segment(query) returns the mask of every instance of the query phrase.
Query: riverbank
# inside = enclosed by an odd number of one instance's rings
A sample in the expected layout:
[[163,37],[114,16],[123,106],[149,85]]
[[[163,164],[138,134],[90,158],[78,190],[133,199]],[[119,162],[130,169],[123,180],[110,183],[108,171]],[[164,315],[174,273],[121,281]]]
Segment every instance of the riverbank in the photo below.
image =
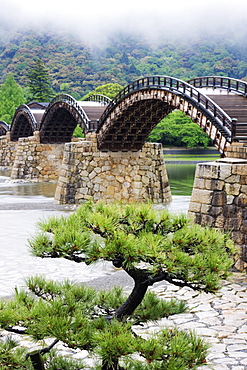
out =
[[166,163],[181,164],[193,164],[211,161],[213,161],[219,158],[220,154],[217,149],[211,148],[206,149],[202,148],[184,148],[174,147],[171,147],[167,148],[163,148],[164,159]]

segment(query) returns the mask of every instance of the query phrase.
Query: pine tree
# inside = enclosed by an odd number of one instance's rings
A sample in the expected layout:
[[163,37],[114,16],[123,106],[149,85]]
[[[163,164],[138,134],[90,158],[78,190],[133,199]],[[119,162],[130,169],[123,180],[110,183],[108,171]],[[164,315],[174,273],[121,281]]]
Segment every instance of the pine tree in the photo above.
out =
[[53,90],[51,86],[51,82],[49,74],[47,69],[46,69],[43,61],[39,59],[37,59],[34,64],[33,66],[28,74],[28,88],[30,96],[29,95],[30,100],[35,100],[41,102],[45,102],[50,101],[54,94]]
[[25,100],[23,91],[21,87],[16,83],[12,74],[10,72],[6,78],[5,82],[4,82],[0,88],[0,119],[1,121],[5,121],[6,123],[11,124],[13,116],[14,116],[15,110],[18,106],[25,103]]
[[[120,205],[120,204],[88,203],[83,205],[74,213],[67,217],[54,217],[39,223],[39,232],[29,240],[31,250],[34,255],[44,258],[65,258],[75,262],[89,264],[103,260],[112,262],[115,267],[123,269],[134,281],[134,287],[128,298],[124,295],[122,289],[116,287],[109,291],[97,291],[93,288],[67,282],[59,283],[48,281],[41,277],[30,277],[27,282],[29,291],[17,291],[14,298],[1,304],[0,326],[9,331],[20,330],[30,334],[36,339],[51,337],[55,338],[70,347],[89,351],[101,359],[101,365],[92,367],[103,370],[135,370],[139,369],[150,370],[182,370],[195,369],[205,362],[208,346],[202,339],[196,337],[193,333],[167,329],[147,338],[143,338],[132,331],[132,326],[182,312],[186,309],[184,303],[174,300],[166,302],[147,289],[157,282],[164,281],[182,287],[187,287],[208,292],[215,292],[220,285],[220,279],[226,277],[233,262],[234,249],[232,241],[225,235],[216,230],[193,224],[183,215],[175,216],[165,211],[155,211],[151,205],[143,204]],[[75,366],[74,370],[84,368]],[[144,360],[138,359],[137,354]]]

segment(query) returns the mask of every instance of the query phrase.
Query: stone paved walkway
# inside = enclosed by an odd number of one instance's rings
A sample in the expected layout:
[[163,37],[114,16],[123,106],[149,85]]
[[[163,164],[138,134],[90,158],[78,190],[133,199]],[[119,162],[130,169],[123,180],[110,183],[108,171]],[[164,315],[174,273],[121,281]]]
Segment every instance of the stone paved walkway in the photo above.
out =
[[[152,323],[144,327],[136,327],[137,332],[145,336],[152,332],[158,331],[162,327],[178,327],[185,330],[192,329],[200,336],[212,345],[207,360],[208,366],[201,366],[199,370],[213,369],[216,370],[247,370],[247,276],[236,272],[230,282],[224,282],[222,287],[216,295],[196,292],[188,288],[179,288],[169,284],[160,284],[152,289],[161,297],[165,299],[173,297],[186,301],[189,307],[189,312],[184,314],[174,315],[167,319],[163,319],[157,324]],[[87,351],[71,350],[66,348],[61,345],[55,347],[60,350],[63,355],[68,355],[72,357],[84,359],[89,366],[92,366],[92,359],[89,358]],[[36,348],[29,338],[21,338],[21,343],[30,350],[31,347]],[[3,337],[10,334],[2,330],[0,334]],[[18,339],[18,335],[13,334],[15,338]]]
[[[180,289],[169,284],[165,291],[160,287],[154,288],[158,295],[167,298],[172,297],[176,292],[176,297],[186,301],[190,308],[189,313],[172,316],[168,319],[161,320],[160,325],[171,327],[177,326],[182,329],[193,329],[198,335],[202,337],[211,344],[210,354],[208,356],[207,361],[211,368],[215,370],[247,370],[247,279],[246,275],[236,274],[231,278],[232,282],[224,282],[224,285],[216,295],[211,294],[199,293],[187,288]],[[199,369],[205,369],[204,365]]]

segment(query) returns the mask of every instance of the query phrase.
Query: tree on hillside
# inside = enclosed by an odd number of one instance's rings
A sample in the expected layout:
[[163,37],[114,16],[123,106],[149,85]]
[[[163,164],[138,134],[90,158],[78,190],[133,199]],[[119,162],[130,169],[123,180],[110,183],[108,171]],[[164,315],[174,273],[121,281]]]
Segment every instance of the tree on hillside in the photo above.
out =
[[165,145],[182,146],[191,147],[195,147],[202,146],[206,148],[210,142],[210,138],[203,132],[201,128],[182,112],[180,110],[176,110],[167,115],[152,131],[149,136],[148,141],[155,142],[159,142]]
[[95,89],[95,93],[105,95],[111,99],[112,99],[121,91],[123,87],[120,84],[116,83],[110,83],[103,85],[99,86]]
[[45,66],[43,61],[41,59],[37,59],[34,64],[31,68],[27,76],[28,77],[28,81],[29,99],[31,100],[35,100],[41,102],[45,102],[50,101],[54,94],[53,90],[51,86],[51,80],[49,75],[48,70]]
[[25,103],[25,100],[23,91],[21,87],[16,83],[12,74],[10,72],[6,78],[5,82],[4,82],[0,88],[0,120],[4,121],[9,124],[11,124],[15,111],[16,108],[20,105]]
[[[17,291],[14,299],[1,303],[0,326],[11,331],[18,330],[32,335],[36,339],[51,337],[55,338],[54,345],[58,340],[72,348],[93,352],[102,363],[97,366],[93,365],[92,369],[111,370],[162,370],[179,370],[194,369],[206,362],[207,345],[191,332],[185,332],[175,329],[164,329],[160,333],[143,337],[136,332],[136,325],[184,311],[184,304],[173,299],[168,302],[157,298],[155,294],[148,291],[149,287],[158,282],[170,283],[180,287],[186,287],[207,292],[215,292],[219,286],[220,279],[226,277],[233,262],[231,257],[234,253],[233,243],[223,234],[216,230],[193,224],[183,215],[171,215],[165,210],[156,212],[152,205],[142,204],[123,205],[114,203],[109,205],[86,203],[68,217],[54,217],[39,223],[39,232],[30,239],[30,247],[33,254],[42,258],[64,258],[79,263],[93,264],[97,261],[110,261],[117,268],[121,268],[133,279],[134,287],[128,298],[125,298],[121,289],[116,287],[110,291],[99,291],[67,282],[57,283],[38,277],[29,277],[27,284],[29,289],[36,297],[27,292]],[[47,359],[47,369],[82,369],[82,366],[51,366],[53,359]],[[9,358],[7,363],[14,362],[13,358]],[[31,360],[36,353],[30,355]]]
[[92,95],[97,94],[104,95],[112,99],[121,91],[123,87],[120,84],[116,83],[107,83],[109,84],[102,85],[97,87],[96,89],[85,96],[82,98],[85,99]]

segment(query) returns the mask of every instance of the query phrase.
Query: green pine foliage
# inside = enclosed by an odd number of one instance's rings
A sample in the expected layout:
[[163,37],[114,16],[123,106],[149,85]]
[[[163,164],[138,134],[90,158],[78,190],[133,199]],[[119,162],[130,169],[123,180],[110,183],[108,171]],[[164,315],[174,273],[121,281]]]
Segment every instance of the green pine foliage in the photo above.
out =
[[233,262],[230,256],[233,250],[232,242],[227,236],[215,230],[192,223],[182,215],[171,215],[165,210],[156,212],[151,205],[141,204],[126,205],[118,204],[105,205],[104,203],[93,204],[87,203],[79,208],[77,212],[66,218],[62,217],[59,223],[52,220],[39,224],[40,231],[30,239],[30,248],[33,255],[41,257],[61,257],[80,262],[92,263],[101,259],[115,262],[126,270],[138,269],[138,263],[145,263],[151,277],[159,277],[166,276],[168,280],[178,280],[183,284],[210,291],[216,290],[220,279],[226,277],[229,269]]
[[[116,287],[109,291],[97,291],[93,288],[66,282],[60,283],[46,280],[42,277],[30,277],[27,281],[28,290],[16,291],[13,299],[0,304],[0,326],[7,330],[14,330],[16,325],[22,328],[24,333],[32,336],[36,341],[49,337],[55,337],[71,348],[88,350],[98,354],[103,362],[111,363],[115,359],[138,352],[143,353],[143,340],[139,339],[142,345],[139,350],[139,342],[131,330],[132,324],[136,324],[136,317],[131,318],[126,324],[113,319],[114,312],[126,299],[122,288]],[[172,314],[184,312],[186,308],[183,303],[172,301],[165,302],[155,298],[152,293],[148,293],[146,302],[140,305],[140,312],[153,311],[146,320],[158,319],[157,310],[160,318]],[[47,358],[48,369],[61,369],[56,367],[52,367],[51,360]],[[152,302],[152,307],[147,308],[147,304]],[[57,353],[56,362],[60,361]],[[4,358],[0,353],[0,361]],[[23,354],[24,349],[18,349]]]
[[[66,217],[55,217],[38,222],[38,233],[29,240],[31,253],[42,258],[65,258],[80,263],[92,264],[96,261],[111,261],[115,267],[123,269],[134,281],[134,287],[128,298],[121,288],[115,287],[111,290],[98,291],[93,288],[67,281],[61,282],[48,281],[42,277],[34,276],[26,280],[27,290],[16,290],[13,299],[0,302],[0,326],[6,330],[13,331],[17,330],[30,335],[37,341],[47,338],[54,338],[72,349],[86,350],[97,359],[97,364],[92,367],[103,370],[159,369],[180,370],[195,369],[206,362],[208,346],[202,339],[196,337],[193,333],[166,329],[156,334],[138,335],[137,326],[146,322],[155,321],[173,314],[186,312],[187,308],[184,302],[177,301],[175,297],[167,302],[148,290],[149,286],[161,281],[208,292],[215,292],[220,285],[220,279],[226,278],[232,265],[235,251],[233,244],[227,235],[215,230],[193,224],[183,215],[173,215],[165,210],[156,211],[151,204],[109,204],[88,202],[80,206],[77,211]],[[61,369],[55,365],[51,368],[52,358],[44,355],[45,364],[48,369]],[[67,369],[78,369],[74,363]]]
[[[11,335],[4,340],[0,340],[0,370],[35,370],[29,358],[26,358],[27,349],[21,346],[19,342],[12,339]],[[81,370],[85,368],[82,361],[69,358],[66,358],[61,356],[57,356],[54,351],[44,356],[45,361],[46,365],[45,370]]]
[[44,63],[41,59],[37,59],[27,74],[28,82],[29,100],[35,100],[39,102],[46,102],[50,101],[53,96],[54,98],[54,91],[52,90],[51,83],[51,79],[49,75],[48,69],[46,68]]
[[31,364],[27,364],[25,360],[25,349],[18,346],[19,343],[11,338],[11,336],[9,336],[4,340],[0,340],[0,368],[1,370],[18,369],[33,370]]

